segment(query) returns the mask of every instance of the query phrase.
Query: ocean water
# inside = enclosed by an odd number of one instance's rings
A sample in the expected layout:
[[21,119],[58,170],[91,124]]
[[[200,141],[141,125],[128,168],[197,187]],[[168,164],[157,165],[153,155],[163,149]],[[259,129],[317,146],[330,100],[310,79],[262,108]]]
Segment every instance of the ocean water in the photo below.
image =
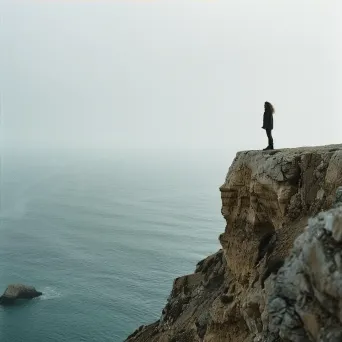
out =
[[10,307],[0,307],[0,342],[41,342],[122,341],[140,325],[151,323],[158,318],[169,294],[174,277],[193,272],[196,262],[219,249],[218,236],[224,229],[224,222],[220,212],[221,206],[219,190],[231,161],[230,157],[209,151],[170,152],[166,151],[142,152],[84,151],[45,151],[7,152],[2,155],[1,167],[0,258],[0,292],[10,283],[22,283],[34,286],[45,294],[41,297],[30,301],[19,302]]

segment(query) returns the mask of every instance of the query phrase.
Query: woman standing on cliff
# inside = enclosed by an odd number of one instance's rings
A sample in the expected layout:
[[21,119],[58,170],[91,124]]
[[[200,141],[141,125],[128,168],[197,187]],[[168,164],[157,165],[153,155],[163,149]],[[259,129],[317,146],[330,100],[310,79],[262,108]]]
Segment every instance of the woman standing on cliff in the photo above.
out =
[[271,103],[267,102],[265,102],[264,106],[265,112],[264,110],[263,120],[263,124],[262,128],[266,130],[266,132],[268,139],[268,146],[263,150],[272,150],[274,149],[272,133],[273,127],[273,117],[274,109]]

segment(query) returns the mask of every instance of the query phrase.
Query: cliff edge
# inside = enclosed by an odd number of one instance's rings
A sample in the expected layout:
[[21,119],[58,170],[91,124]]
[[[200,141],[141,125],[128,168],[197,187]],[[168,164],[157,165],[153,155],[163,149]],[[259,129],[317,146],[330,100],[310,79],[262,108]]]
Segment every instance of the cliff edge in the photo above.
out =
[[188,275],[175,279],[171,293],[158,321],[150,325],[141,327],[127,338],[126,342],[209,342],[230,341],[234,342],[319,341],[333,342],[342,341],[342,207],[335,203],[336,190],[342,183],[342,145],[325,146],[267,151],[248,151],[238,152],[221,187],[222,213],[227,223],[224,233],[220,235],[221,250],[198,263],[194,274]]

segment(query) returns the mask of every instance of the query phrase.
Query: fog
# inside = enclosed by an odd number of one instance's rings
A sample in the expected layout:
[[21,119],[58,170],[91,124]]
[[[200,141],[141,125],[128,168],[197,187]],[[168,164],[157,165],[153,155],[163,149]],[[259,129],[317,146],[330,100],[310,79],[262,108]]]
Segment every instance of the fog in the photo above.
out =
[[261,129],[264,101],[270,101],[275,107],[273,134],[276,148],[341,142],[341,96],[342,74],[341,61],[342,5],[340,0],[278,0],[198,0],[94,1],[68,0],[0,0],[1,30],[0,76],[1,98],[1,144],[5,149],[18,148],[157,148],[166,149],[215,148],[235,150],[264,148],[267,143],[265,131]]

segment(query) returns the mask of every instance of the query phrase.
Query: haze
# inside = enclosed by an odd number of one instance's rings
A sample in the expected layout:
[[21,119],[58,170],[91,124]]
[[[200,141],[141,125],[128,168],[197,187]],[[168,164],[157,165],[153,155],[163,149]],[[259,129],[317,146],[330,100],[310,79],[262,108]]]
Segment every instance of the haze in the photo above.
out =
[[208,0],[102,1],[44,0],[1,0],[1,84],[1,132],[2,146],[9,149],[27,147],[62,148],[189,148],[258,149],[267,146],[265,132],[261,129],[264,100],[272,102],[276,108],[274,136],[276,147],[285,147],[341,143],[341,38],[342,6],[339,1],[307,0],[276,1],[272,0]]

